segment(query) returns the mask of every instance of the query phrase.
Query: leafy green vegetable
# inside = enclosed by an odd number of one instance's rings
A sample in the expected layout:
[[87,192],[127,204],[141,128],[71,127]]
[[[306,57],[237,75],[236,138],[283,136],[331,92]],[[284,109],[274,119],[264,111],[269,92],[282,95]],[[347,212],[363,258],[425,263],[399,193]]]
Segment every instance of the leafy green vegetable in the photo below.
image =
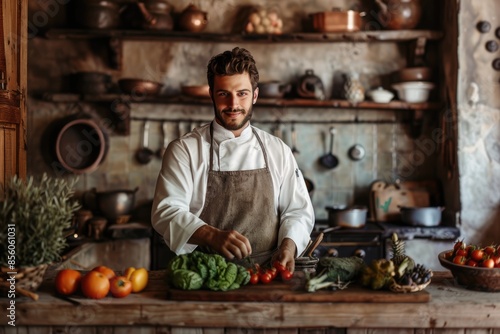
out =
[[334,286],[342,286],[342,284],[349,282],[355,279],[359,274],[364,265],[364,261],[360,257],[354,256],[349,257],[325,257],[320,259],[317,270],[319,275],[307,279],[306,286],[307,291],[312,292],[322,289]]
[[[250,274],[245,267],[231,262],[227,262],[223,257],[217,254],[207,254],[197,251],[188,254],[178,255],[171,260],[167,267],[167,271],[169,279],[174,286],[181,289],[190,290],[203,288],[216,291],[220,290],[225,291],[235,289],[247,284],[250,279]],[[197,274],[194,276],[185,272],[191,272]],[[201,285],[198,281],[198,276],[201,280]],[[195,285],[190,281],[195,280]]]
[[172,274],[172,281],[175,287],[185,290],[197,290],[201,288],[203,284],[203,280],[201,276],[197,273],[193,271],[185,269],[175,269]]

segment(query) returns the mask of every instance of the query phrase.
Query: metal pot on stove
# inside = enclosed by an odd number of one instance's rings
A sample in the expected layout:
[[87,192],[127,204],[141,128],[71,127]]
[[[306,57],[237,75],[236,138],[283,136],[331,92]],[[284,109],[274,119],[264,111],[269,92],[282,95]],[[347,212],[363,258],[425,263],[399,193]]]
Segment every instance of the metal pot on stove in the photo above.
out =
[[367,214],[368,210],[366,206],[354,206],[350,207],[340,206],[327,206],[326,209],[328,212],[328,221],[329,225],[333,227],[336,226],[348,228],[361,228],[365,226],[367,218]]

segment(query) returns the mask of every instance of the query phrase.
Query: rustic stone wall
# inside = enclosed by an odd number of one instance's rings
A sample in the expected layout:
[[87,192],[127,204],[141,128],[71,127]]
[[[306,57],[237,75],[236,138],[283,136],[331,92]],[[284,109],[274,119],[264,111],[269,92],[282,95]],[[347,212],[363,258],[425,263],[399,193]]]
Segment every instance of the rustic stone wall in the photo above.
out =
[[[500,104],[499,86],[500,72],[494,70],[492,64],[495,59],[500,56],[500,51],[489,53],[484,45],[489,41],[500,43],[500,39],[495,36],[495,30],[500,27],[500,19],[497,14],[500,9],[500,4],[496,1],[478,1],[462,0],[459,19],[460,34],[458,54],[460,62],[458,87],[457,92],[459,112],[458,118],[460,187],[462,211],[462,228],[465,238],[471,242],[486,244],[491,242],[497,244],[500,239],[500,169]],[[490,22],[491,30],[486,33],[480,33],[476,28],[476,24],[482,20]]]

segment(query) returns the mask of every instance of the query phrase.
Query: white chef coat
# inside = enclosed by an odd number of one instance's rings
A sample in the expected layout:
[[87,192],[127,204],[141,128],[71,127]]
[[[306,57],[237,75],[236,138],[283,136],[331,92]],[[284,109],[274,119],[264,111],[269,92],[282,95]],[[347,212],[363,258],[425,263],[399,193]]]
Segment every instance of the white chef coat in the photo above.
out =
[[[204,205],[209,168],[210,150],[210,124],[208,123],[173,141],[169,144],[163,157],[162,167],[158,176],[152,210],[152,225],[157,232],[162,235],[169,248],[178,255],[192,252],[198,246],[187,242],[193,233],[200,227],[206,224],[199,217]],[[301,253],[308,244],[314,224],[314,211],[307,188],[290,148],[280,139],[258,128],[254,128],[261,139],[268,155],[268,162],[273,184],[275,209],[280,218],[280,226],[278,238],[278,246],[284,238],[291,238],[297,246],[297,254]],[[265,167],[264,157],[257,139],[249,125],[238,138],[213,120],[214,150],[213,169],[223,171],[249,170]]]

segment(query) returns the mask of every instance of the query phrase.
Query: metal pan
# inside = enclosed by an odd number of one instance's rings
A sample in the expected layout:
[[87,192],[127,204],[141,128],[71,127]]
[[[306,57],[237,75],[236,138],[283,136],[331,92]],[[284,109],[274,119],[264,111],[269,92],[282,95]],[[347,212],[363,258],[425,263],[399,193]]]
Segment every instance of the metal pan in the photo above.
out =
[[349,208],[341,207],[326,207],[328,213],[328,217],[329,225],[333,227],[358,228],[361,228],[365,226],[367,218],[368,209],[364,206],[354,206]]

